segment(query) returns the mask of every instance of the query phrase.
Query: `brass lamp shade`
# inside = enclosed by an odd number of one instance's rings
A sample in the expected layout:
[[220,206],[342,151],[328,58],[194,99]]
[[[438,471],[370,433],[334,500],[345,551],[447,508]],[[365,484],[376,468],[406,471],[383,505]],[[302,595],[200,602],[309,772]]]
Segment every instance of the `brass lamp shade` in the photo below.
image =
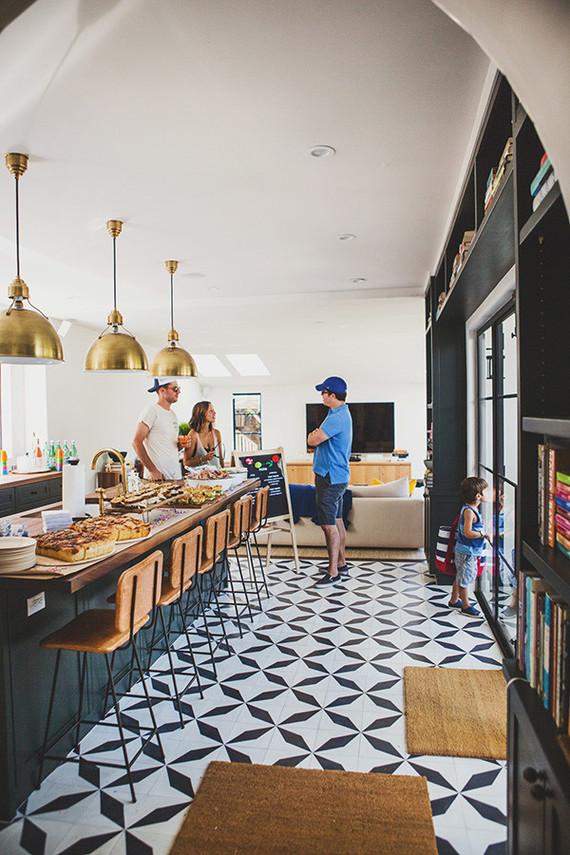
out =
[[10,312],[2,311],[0,315],[0,361],[5,363],[20,364],[51,364],[63,361],[63,351],[61,342],[54,328],[46,318],[38,312],[15,305]]
[[193,377],[197,376],[197,367],[194,360],[188,351],[171,341],[167,347],[161,349],[155,356],[152,362],[149,371],[149,375],[157,377]]
[[126,332],[113,328],[109,331],[106,331],[99,336],[91,346],[87,354],[84,369],[107,372],[136,371],[146,371],[148,365],[146,356],[142,347],[134,337]]

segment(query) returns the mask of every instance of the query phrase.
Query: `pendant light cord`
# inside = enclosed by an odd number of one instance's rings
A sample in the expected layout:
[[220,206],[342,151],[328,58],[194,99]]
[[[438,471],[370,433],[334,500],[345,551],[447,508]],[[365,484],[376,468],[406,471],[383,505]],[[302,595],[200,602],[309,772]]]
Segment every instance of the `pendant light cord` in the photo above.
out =
[[15,178],[15,199],[16,221],[16,251],[17,273],[17,277],[20,278],[20,262],[19,239],[19,185],[18,176],[16,173]]
[[171,320],[171,329],[175,328],[174,327],[173,314],[173,275],[171,272],[170,277],[170,298]]
[[117,310],[117,302],[116,295],[117,291],[116,286],[116,237],[113,237],[113,295],[114,309]]

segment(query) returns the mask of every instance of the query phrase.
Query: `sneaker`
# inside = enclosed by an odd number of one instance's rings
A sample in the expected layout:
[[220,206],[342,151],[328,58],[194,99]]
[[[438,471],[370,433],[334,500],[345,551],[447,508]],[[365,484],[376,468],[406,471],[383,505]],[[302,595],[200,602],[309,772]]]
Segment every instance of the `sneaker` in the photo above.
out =
[[502,619],[511,619],[517,617],[517,609],[509,605],[499,614]]
[[465,608],[461,608],[461,614],[467,615],[470,616],[480,616],[480,611],[479,611],[472,606],[470,605],[469,607]]
[[453,604],[450,600],[447,605],[451,608],[454,609],[462,609],[462,605],[461,600],[459,600],[454,603]]
[[346,578],[348,578],[350,574],[349,573],[348,565],[345,564],[344,566],[340,567],[337,568],[340,575]]
[[319,587],[324,586],[329,586],[338,583],[340,580],[340,576],[333,577],[326,573],[314,584]]

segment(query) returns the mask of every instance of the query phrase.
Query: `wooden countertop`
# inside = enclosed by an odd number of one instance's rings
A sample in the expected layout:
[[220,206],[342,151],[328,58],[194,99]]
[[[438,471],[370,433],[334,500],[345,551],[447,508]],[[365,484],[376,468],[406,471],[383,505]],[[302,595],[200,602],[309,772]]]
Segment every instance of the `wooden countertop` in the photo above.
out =
[[0,475],[0,489],[48,480],[62,479],[62,472],[51,471],[40,472],[22,473],[12,472],[6,475]]
[[[252,478],[242,483],[205,507],[198,509],[189,509],[186,513],[175,518],[172,523],[161,528],[153,534],[132,544],[109,556],[78,569],[76,573],[65,576],[41,576],[32,570],[13,574],[0,574],[0,587],[19,587],[23,586],[36,588],[56,584],[59,589],[74,593],[94,581],[148,553],[159,547],[163,543],[199,524],[213,514],[222,510],[238,498],[260,487],[259,479]],[[28,525],[30,535],[43,533],[40,508],[21,516],[13,516],[8,519],[15,523],[21,521]]]

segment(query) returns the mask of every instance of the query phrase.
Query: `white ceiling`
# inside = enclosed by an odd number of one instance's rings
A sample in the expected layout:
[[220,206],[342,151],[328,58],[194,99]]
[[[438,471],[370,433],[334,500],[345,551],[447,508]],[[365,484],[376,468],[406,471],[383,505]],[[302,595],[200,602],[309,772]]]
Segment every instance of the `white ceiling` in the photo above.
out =
[[[117,239],[119,307],[130,330],[153,347],[164,345],[169,324],[169,278],[163,262],[170,258],[181,261],[175,280],[175,323],[184,346],[197,353],[257,350],[268,365],[274,347],[273,376],[284,372],[292,349],[331,331],[321,321],[331,312],[361,337],[363,311],[369,323],[381,315],[380,297],[420,296],[436,262],[489,69],[489,60],[469,37],[429,0],[127,0],[39,0],[0,34],[0,139],[2,150],[29,153],[29,170],[20,182],[22,275],[30,287],[33,301],[53,317],[73,319],[101,331],[112,304],[112,243],[104,225],[108,218],[124,219],[123,234]],[[0,271],[4,289],[15,275],[13,181],[7,170],[0,177]],[[306,151],[319,143],[334,146],[337,156],[324,161],[310,157]],[[239,319],[246,317],[249,330],[265,327],[265,336],[247,336]],[[356,234],[356,240],[339,241],[343,233]]]

